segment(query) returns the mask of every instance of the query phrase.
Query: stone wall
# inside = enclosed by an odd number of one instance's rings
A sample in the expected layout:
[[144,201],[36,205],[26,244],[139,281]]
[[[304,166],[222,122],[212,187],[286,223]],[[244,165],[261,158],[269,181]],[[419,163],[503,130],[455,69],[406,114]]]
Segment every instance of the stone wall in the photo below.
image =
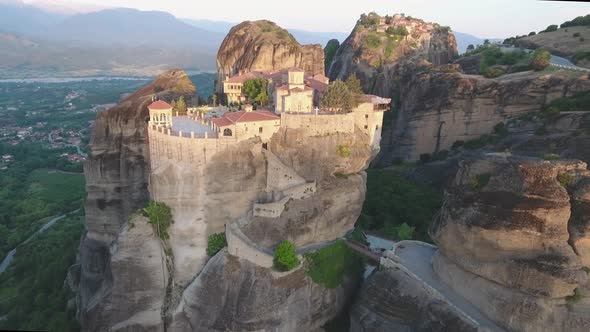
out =
[[173,160],[177,163],[182,164],[188,164],[194,167],[203,167],[214,154],[226,148],[237,141],[233,138],[195,138],[175,136],[170,134],[162,128],[150,126],[148,130],[150,151],[150,162],[152,169],[158,168],[162,163],[163,159]]
[[254,216],[260,217],[271,218],[276,218],[280,217],[285,208],[286,203],[292,198],[287,196],[280,200],[276,202],[266,203],[255,203],[253,211]]
[[[256,136],[260,137],[262,141],[267,142],[271,138],[274,133],[278,131],[281,123],[280,119],[276,119],[278,120],[270,121],[246,122],[238,123],[233,126],[233,133],[237,140],[242,141]],[[262,132],[260,132],[260,128],[262,128]],[[222,134],[222,130],[220,134]]]
[[369,141],[371,146],[374,151],[378,152],[380,145],[384,112],[384,111],[374,111],[374,105],[370,103],[363,103],[358,106],[353,113],[355,117],[355,124],[358,128],[369,136]]
[[240,224],[246,223],[249,216],[246,216],[239,221],[234,223],[228,224],[226,230],[226,237],[228,245],[228,252],[232,255],[249,261],[261,267],[270,268],[273,266],[273,257],[272,253],[266,252],[263,248],[256,245],[245,235],[244,235],[240,229]]
[[303,134],[307,136],[321,136],[339,133],[354,133],[355,122],[354,117],[355,117],[354,113],[338,114],[298,114],[284,113],[281,117],[281,126],[288,129],[299,129],[303,130]]
[[286,166],[271,152],[267,150],[262,150],[267,162],[267,173],[268,171],[266,192],[281,191],[290,187],[305,183],[307,181],[291,168]]
[[283,191],[283,195],[295,199],[305,199],[311,197],[316,191],[316,183],[314,180],[313,182],[309,182],[298,185],[287,189]]

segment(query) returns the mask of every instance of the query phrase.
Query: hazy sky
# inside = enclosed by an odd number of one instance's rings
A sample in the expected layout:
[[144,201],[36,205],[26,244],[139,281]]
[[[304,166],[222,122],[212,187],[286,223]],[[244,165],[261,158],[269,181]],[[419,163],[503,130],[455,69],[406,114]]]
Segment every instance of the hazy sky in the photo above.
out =
[[303,29],[313,31],[333,31],[350,32],[360,13],[374,11],[382,15],[400,13],[451,26],[453,30],[470,33],[482,37],[496,37],[501,38],[541,30],[550,24],[559,24],[574,17],[590,13],[590,4],[586,3],[527,0],[446,0],[442,1],[428,0],[250,0],[75,0],[66,1],[78,3],[91,3],[115,7],[127,7],[145,10],[156,10],[167,11],[180,18],[220,20],[235,22],[265,18],[274,21],[283,27]]

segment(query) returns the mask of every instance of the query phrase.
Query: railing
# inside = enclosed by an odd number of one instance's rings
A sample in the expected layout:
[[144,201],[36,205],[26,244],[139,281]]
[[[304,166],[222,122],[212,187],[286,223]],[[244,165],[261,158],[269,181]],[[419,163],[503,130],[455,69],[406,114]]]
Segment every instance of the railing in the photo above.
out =
[[195,131],[187,132],[179,131],[175,131],[169,128],[166,128],[162,126],[149,124],[151,125],[147,126],[152,130],[169,136],[171,136],[194,139],[216,139],[220,136],[215,132],[209,133],[211,132],[197,133],[193,132]]
[[576,66],[569,66],[557,64],[553,64],[552,62],[551,66],[562,69],[571,70],[575,71],[586,72],[590,73],[590,69],[580,67]]

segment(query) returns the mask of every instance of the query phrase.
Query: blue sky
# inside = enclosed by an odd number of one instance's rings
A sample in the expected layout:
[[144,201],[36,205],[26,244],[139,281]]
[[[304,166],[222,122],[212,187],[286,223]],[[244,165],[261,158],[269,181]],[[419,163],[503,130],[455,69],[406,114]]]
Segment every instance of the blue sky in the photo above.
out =
[[209,19],[235,22],[265,18],[274,21],[283,27],[317,31],[329,31],[350,32],[360,13],[374,11],[382,15],[400,13],[451,26],[453,30],[470,33],[482,37],[496,37],[501,38],[541,30],[550,24],[559,24],[574,17],[590,13],[590,3],[560,2],[529,0],[447,0],[443,1],[427,0],[252,0],[76,0],[65,0],[72,3],[81,3],[98,4],[109,7],[127,7],[145,10],[156,10],[167,11],[180,18]]

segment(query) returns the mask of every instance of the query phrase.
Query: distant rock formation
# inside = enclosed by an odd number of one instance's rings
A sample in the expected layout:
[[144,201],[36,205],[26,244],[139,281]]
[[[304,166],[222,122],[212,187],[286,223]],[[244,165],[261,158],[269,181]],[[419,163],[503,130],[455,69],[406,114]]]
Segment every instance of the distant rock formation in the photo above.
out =
[[346,79],[349,75],[354,74],[360,79],[365,92],[387,97],[396,98],[395,89],[404,72],[413,68],[418,64],[425,62],[435,65],[445,64],[453,60],[458,54],[456,40],[449,27],[442,27],[436,24],[398,14],[384,17],[372,13],[368,15],[363,14],[350,35],[342,44],[338,50],[330,67],[328,76],[331,80],[340,79]]
[[[116,265],[122,268],[133,269],[137,247],[128,252],[125,246],[111,248],[111,244],[125,232],[121,233],[121,227],[125,224],[132,213],[145,206],[149,199],[148,180],[150,171],[147,132],[148,105],[154,96],[166,99],[177,98],[181,95],[185,95],[187,99],[195,97],[196,89],[183,70],[171,70],[157,77],[155,81],[129,96],[112,109],[98,115],[92,136],[89,158],[84,170],[85,174],[87,196],[85,205],[87,230],[80,244],[79,263],[80,281],[78,299],[78,316],[85,330],[100,330],[114,326],[112,319],[104,315],[115,304],[122,310],[127,305],[121,302],[114,304],[112,288],[120,287],[121,275],[114,279],[113,275],[119,271],[113,264],[116,256],[118,262],[127,261],[127,265]],[[124,275],[134,274],[128,271],[120,273]],[[138,270],[133,270],[138,275],[143,274]]]
[[446,194],[440,214],[431,227],[430,234],[439,249],[433,260],[433,267],[440,278],[490,318],[510,331],[587,331],[590,327],[589,297],[590,225],[587,213],[590,206],[590,174],[585,163],[577,161],[546,161],[495,154],[485,158],[462,162],[452,187]]
[[450,150],[455,142],[476,139],[483,135],[492,133],[495,125],[506,120],[526,113],[537,112],[557,98],[569,97],[576,93],[590,90],[590,82],[588,75],[578,74],[573,75],[565,70],[548,74],[531,71],[504,75],[494,79],[488,79],[478,75],[468,75],[461,73],[458,65],[448,65],[416,73],[401,86],[402,99],[394,119],[384,125],[379,163],[386,165],[391,164],[395,159],[410,160],[418,160],[421,154],[430,154],[443,150]]
[[253,71],[276,71],[292,67],[298,67],[313,75],[324,74],[324,52],[320,44],[306,45],[300,45],[294,37],[286,30],[280,27],[273,22],[265,20],[245,21],[233,27],[223,41],[217,55],[217,62],[218,74],[215,93],[222,93],[222,82],[226,77]]

